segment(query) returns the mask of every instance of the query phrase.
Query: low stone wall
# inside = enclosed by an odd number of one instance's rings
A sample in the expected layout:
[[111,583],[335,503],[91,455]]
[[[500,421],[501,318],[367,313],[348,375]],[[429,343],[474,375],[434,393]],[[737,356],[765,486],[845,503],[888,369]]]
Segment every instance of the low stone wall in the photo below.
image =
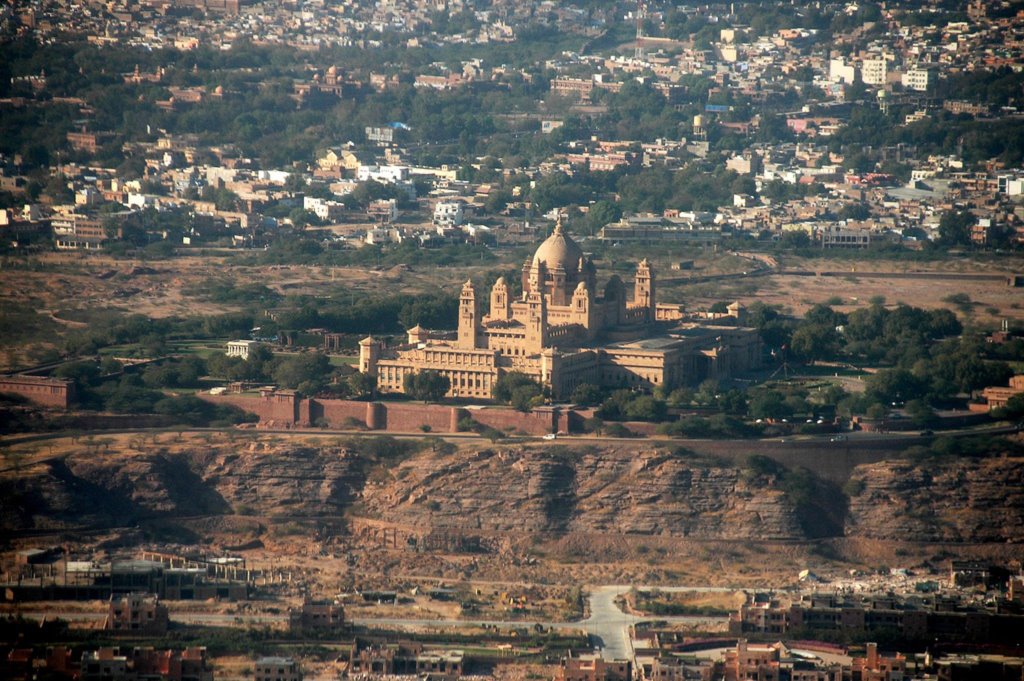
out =
[[342,427],[358,423],[366,426],[368,406],[372,403],[342,400],[303,400],[308,406],[308,424],[316,424],[322,419],[332,427]]
[[519,431],[531,435],[543,435],[548,433],[557,432],[559,411],[553,410],[536,410],[527,414],[513,409],[494,408],[494,409],[467,410],[467,415],[483,425],[503,431]]

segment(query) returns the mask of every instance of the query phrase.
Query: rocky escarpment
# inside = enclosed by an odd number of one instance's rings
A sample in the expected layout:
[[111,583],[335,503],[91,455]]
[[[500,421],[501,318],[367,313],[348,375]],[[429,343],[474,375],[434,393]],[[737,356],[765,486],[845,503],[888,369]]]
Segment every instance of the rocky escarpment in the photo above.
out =
[[0,496],[3,500],[0,521],[7,530],[78,526],[104,527],[130,525],[146,519],[241,514],[268,516],[338,516],[359,495],[364,484],[363,462],[343,449],[273,448],[253,443],[242,447],[192,448],[178,452],[159,447],[154,451],[128,451],[113,453],[86,451],[37,465],[19,475],[0,479]]
[[844,491],[806,471],[787,469],[762,456],[738,465],[682,451],[669,453],[652,445],[589,447],[506,446],[448,453],[295,446],[286,442],[202,443],[198,441],[116,451],[85,450],[8,470],[0,476],[0,532],[81,527],[124,527],[155,520],[165,521],[247,515],[259,519],[360,517],[424,530],[452,528],[468,531],[590,535],[638,535],[700,539],[751,540],[835,537],[924,542],[1015,542],[1024,538],[1024,459],[1012,458],[888,461],[857,466]]
[[380,518],[409,525],[472,528],[495,531],[560,532],[564,531],[651,534],[708,538],[793,538],[805,536],[794,507],[784,492],[759,479],[747,480],[737,468],[651,451],[610,449],[575,452],[558,448],[542,449],[507,448],[482,451],[471,457],[455,454],[428,468],[415,459],[398,466],[390,483],[366,491],[364,502],[366,509]]
[[1007,458],[938,460],[929,462],[889,461],[857,467],[847,487],[850,497],[847,535],[867,538],[922,542],[1018,542],[1024,540],[1024,458]]

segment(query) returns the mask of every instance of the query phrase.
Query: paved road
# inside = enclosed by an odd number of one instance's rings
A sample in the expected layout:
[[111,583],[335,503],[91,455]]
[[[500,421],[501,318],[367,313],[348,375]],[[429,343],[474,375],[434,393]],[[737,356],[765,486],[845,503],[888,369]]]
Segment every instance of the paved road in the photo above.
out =
[[[615,599],[631,589],[632,585],[605,585],[591,588],[589,592],[590,617],[577,625],[582,628],[590,635],[592,644],[605,660],[633,659],[634,652],[630,635],[630,627],[639,622],[662,621],[670,623],[682,623],[707,626],[721,623],[728,618],[723,617],[693,616],[645,617],[624,613],[615,603]],[[714,587],[652,587],[638,586],[642,591],[656,588],[666,591],[732,591],[733,589]]]
[[[662,621],[706,625],[723,622],[723,617],[682,616],[672,617],[641,617],[624,613],[615,603],[615,598],[631,589],[630,585],[605,585],[591,588],[589,592],[590,617],[580,622],[529,621],[525,620],[505,621],[493,620],[443,619],[368,618],[364,617],[353,618],[353,623],[361,626],[391,628],[418,627],[447,627],[488,626],[503,629],[531,628],[537,625],[547,628],[582,630],[588,634],[595,649],[607,660],[633,658],[633,649],[629,634],[631,624],[647,621]],[[235,614],[177,611],[171,611],[170,618],[174,623],[211,626],[254,625],[269,625],[287,622],[287,614]],[[93,622],[102,620],[106,614],[97,612],[36,610],[19,612],[26,618],[39,619],[56,617],[73,622]],[[680,591],[684,590],[717,591],[715,587],[666,587],[662,590]]]
[[630,625],[640,618],[624,613],[614,602],[617,596],[628,591],[629,587],[615,586],[600,586],[592,589],[589,594],[590,608],[590,617],[582,623],[591,638],[592,644],[600,653],[604,659],[633,659],[633,649],[629,634]]

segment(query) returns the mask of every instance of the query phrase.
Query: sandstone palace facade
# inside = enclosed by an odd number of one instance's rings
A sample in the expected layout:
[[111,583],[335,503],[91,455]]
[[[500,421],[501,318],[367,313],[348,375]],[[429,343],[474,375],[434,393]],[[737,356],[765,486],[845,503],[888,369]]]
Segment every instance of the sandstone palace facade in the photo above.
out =
[[503,277],[494,284],[487,301],[469,280],[462,286],[457,337],[441,339],[417,327],[408,331],[408,343],[389,349],[372,336],[360,342],[360,371],[375,376],[380,392],[403,392],[405,375],[426,370],[438,371],[451,381],[450,397],[490,399],[495,382],[505,373],[515,371],[529,375],[549,389],[553,399],[565,401],[580,384],[650,390],[661,385],[669,388],[698,383],[707,378],[724,379],[761,366],[761,346],[756,330],[742,327],[744,312],[737,303],[729,307],[729,314],[713,320],[688,321],[679,306],[657,304],[655,271],[645,258],[636,268],[631,301],[625,283],[614,274],[599,293],[595,265],[559,224],[522,268],[522,297],[514,297]]

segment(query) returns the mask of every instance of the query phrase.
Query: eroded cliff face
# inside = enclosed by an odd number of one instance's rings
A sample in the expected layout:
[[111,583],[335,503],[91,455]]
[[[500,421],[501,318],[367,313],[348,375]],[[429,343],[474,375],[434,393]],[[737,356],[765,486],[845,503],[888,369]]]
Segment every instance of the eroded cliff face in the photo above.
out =
[[119,527],[154,518],[179,518],[238,514],[268,516],[339,516],[360,492],[364,484],[362,462],[345,450],[269,447],[262,445],[246,445],[238,449],[230,447],[208,448],[182,447],[180,452],[162,448],[152,452],[83,452],[32,467],[18,476],[0,479],[0,495],[3,499],[0,521],[6,529],[90,526]]
[[916,542],[1008,542],[1024,540],[1024,460],[1016,458],[966,459],[927,462],[891,461],[857,466],[846,494],[808,474],[764,474],[706,457],[670,454],[646,444],[587,448],[502,446],[443,455],[427,451],[401,459],[379,459],[338,447],[318,448],[266,442],[216,445],[185,443],[152,451],[78,452],[0,475],[0,531],[85,527],[124,527],[147,521],[245,516],[264,518],[314,517],[339,521],[345,517],[363,517],[421,529],[454,528],[470,531],[664,536],[695,539],[792,540],[838,536]]
[[847,535],[867,538],[922,542],[1024,542],[1024,458],[992,458],[987,459],[964,459],[917,463],[906,461],[889,461],[857,467],[847,488],[850,493]]
[[496,448],[472,456],[454,455],[430,471],[419,460],[407,461],[393,472],[394,479],[385,485],[366,490],[365,509],[381,518],[404,524],[476,528],[486,530],[538,532],[591,532],[684,536],[699,538],[795,538],[804,536],[792,506],[780,490],[744,481],[740,470],[650,451],[617,448],[581,452],[553,449]]

